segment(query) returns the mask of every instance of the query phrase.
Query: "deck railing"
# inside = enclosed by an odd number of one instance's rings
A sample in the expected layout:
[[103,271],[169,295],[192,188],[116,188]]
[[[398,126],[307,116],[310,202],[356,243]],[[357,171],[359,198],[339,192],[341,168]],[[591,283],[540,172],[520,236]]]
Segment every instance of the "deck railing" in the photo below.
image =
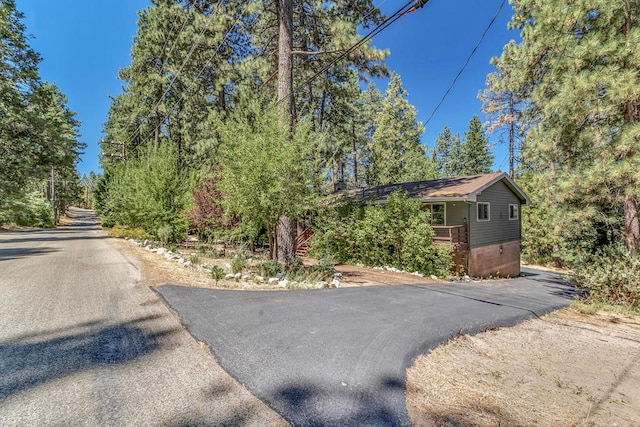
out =
[[468,231],[467,226],[465,223],[464,225],[442,226],[432,226],[432,227],[436,233],[433,239],[436,244],[443,244],[447,243],[453,246],[460,244],[468,244]]

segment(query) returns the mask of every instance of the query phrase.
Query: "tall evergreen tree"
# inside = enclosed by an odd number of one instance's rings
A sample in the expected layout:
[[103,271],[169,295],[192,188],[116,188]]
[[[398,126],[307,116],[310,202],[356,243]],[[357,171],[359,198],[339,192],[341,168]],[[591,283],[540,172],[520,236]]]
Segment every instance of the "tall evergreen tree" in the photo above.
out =
[[640,74],[640,51],[637,47],[640,34],[640,3],[636,1],[611,2],[602,0],[587,2],[571,2],[564,0],[515,0],[512,26],[522,30],[522,43],[507,45],[500,60],[528,101],[526,113],[534,125],[527,133],[527,140],[523,150],[524,160],[539,172],[546,171],[549,185],[545,190],[554,198],[555,207],[584,225],[585,230],[596,230],[603,221],[607,226],[599,231],[605,241],[613,238],[607,230],[618,229],[629,250],[640,253],[640,227],[638,215],[638,205],[640,182]]
[[462,163],[463,167],[461,171],[461,175],[472,175],[490,173],[494,158],[488,146],[489,142],[482,127],[482,123],[477,115],[474,115],[470,121],[468,130],[465,134],[465,138],[462,149]]
[[371,154],[367,180],[372,185],[378,185],[396,182],[402,182],[407,170],[407,159],[411,156],[426,156],[419,141],[424,130],[422,122],[416,120],[417,113],[414,107],[407,100],[407,93],[403,88],[399,75],[393,73],[387,88],[381,110],[375,117],[375,129],[370,150]]
[[520,149],[520,143],[526,132],[525,116],[521,113],[526,105],[522,92],[514,83],[510,73],[504,70],[504,66],[500,58],[493,58],[491,62],[497,70],[487,75],[486,84],[487,88],[478,95],[483,104],[482,110],[488,117],[488,124],[487,129],[489,133],[506,134],[508,143],[509,169],[509,176],[514,179],[516,160],[516,154]]
[[457,176],[461,175],[464,167],[463,146],[459,134],[452,134],[451,129],[446,124],[443,131],[439,133],[435,141],[434,149],[432,151],[432,157],[435,164],[438,177],[443,178]]
[[[77,140],[79,123],[75,120],[75,114],[68,109],[67,100],[56,85],[42,82],[38,74],[39,55],[29,46],[22,21],[23,16],[16,8],[14,0],[1,0],[0,5],[0,211],[6,197],[23,195],[30,187],[47,179],[54,169],[54,178],[69,183],[69,191],[77,179],[75,168],[79,155],[84,145]],[[59,194],[64,195],[65,191],[61,188]]]

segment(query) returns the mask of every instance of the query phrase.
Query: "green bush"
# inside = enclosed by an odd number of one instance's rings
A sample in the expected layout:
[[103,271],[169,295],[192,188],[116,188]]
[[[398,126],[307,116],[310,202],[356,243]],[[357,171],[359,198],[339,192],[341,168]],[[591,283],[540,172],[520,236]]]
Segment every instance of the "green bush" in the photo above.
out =
[[132,228],[141,228],[154,235],[163,227],[170,226],[172,231],[167,239],[167,233],[161,237],[171,241],[184,238],[189,225],[188,219],[182,213],[190,207],[191,199],[191,191],[195,183],[193,175],[188,169],[180,166],[176,150],[168,146],[163,146],[158,149],[152,148],[138,159],[133,158],[125,163],[121,163],[111,168],[97,184],[94,194],[96,209],[105,223],[122,224]]
[[577,286],[589,290],[587,299],[596,302],[603,302],[627,306],[640,311],[640,254],[631,253],[622,245],[605,247],[596,254],[586,256],[575,265],[572,280]]
[[272,260],[264,262],[260,265],[260,272],[263,277],[276,277],[277,274],[284,272],[284,266],[276,260]]
[[316,221],[316,233],[311,242],[311,254],[317,257],[332,256],[340,262],[357,262],[372,266],[393,266],[400,269],[445,277],[449,274],[451,265],[451,252],[450,248],[436,246],[433,242],[434,231],[431,226],[429,212],[422,210],[420,201],[409,198],[406,194],[394,193],[388,197],[386,204],[366,204],[350,203],[340,206],[328,208]]
[[232,271],[234,274],[242,272],[246,265],[247,261],[246,257],[241,255],[237,255],[239,256],[234,257],[231,262],[231,267]]
[[26,227],[37,227],[48,228],[53,227],[52,211],[51,204],[42,196],[40,192],[35,191],[33,192],[22,192],[0,200],[0,224],[21,226]]
[[173,232],[173,230],[171,226],[167,224],[165,224],[157,229],[156,234],[162,245],[166,247],[168,243],[172,238]]
[[217,286],[218,281],[224,278],[226,274],[224,270],[224,269],[219,266],[215,266],[211,267],[211,275]]

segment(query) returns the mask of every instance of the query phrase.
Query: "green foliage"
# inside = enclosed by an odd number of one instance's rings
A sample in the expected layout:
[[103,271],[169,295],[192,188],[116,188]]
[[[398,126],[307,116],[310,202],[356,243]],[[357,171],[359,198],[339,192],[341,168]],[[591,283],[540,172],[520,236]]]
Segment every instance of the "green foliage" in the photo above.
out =
[[542,177],[528,171],[518,176],[516,182],[531,199],[531,206],[523,206],[521,214],[522,228],[522,259],[529,264],[564,264],[559,257],[559,249],[562,237],[559,232],[559,227],[548,200],[548,189]]
[[[423,124],[416,120],[417,113],[414,107],[406,99],[408,95],[403,87],[399,76],[394,73],[391,78],[380,110],[375,117],[375,130],[372,137],[370,160],[367,178],[370,185],[379,185],[398,182],[406,182],[406,177],[422,177],[426,180],[433,169],[429,167],[430,160],[426,155],[420,144],[420,139],[424,129]],[[411,161],[413,170],[407,170],[406,157],[417,157]]]
[[394,193],[387,198],[386,204],[376,204],[366,205],[354,203],[331,207],[321,214],[316,223],[316,233],[311,242],[311,252],[317,256],[332,256],[340,262],[357,262],[373,266],[394,266],[401,269],[442,276],[448,276],[451,261],[450,250],[436,247],[432,239],[435,233],[430,225],[430,213],[422,210],[420,201],[411,199],[406,194]]
[[481,121],[477,115],[474,115],[470,121],[468,130],[465,134],[465,139],[463,147],[463,153],[462,164],[463,166],[462,175],[473,175],[490,173],[494,161],[494,157],[489,148],[489,141],[484,132]]
[[617,304],[630,307],[635,310],[640,310],[640,254],[631,252],[621,245],[616,246],[606,246],[593,255],[585,255],[574,267],[574,273],[572,279],[577,286],[587,289],[589,293],[587,299],[599,302]]
[[218,187],[225,196],[221,202],[228,215],[234,214],[241,218],[243,226],[253,239],[264,226],[268,231],[271,244],[280,216],[294,218],[304,213],[313,206],[315,198],[311,192],[312,186],[312,172],[309,161],[310,135],[305,124],[299,124],[294,134],[290,133],[288,126],[279,124],[277,106],[270,104],[262,104],[258,101],[252,100],[245,103],[230,119],[220,131],[224,142],[223,159]]
[[215,280],[216,286],[218,282],[218,281],[222,279],[226,276],[224,269],[219,266],[215,265],[211,267],[211,277]]
[[529,125],[522,146],[521,163],[536,174],[544,175],[548,204],[558,222],[558,234],[568,239],[566,247],[567,257],[585,248],[590,251],[600,246],[625,240],[629,250],[640,252],[640,229],[638,225],[638,201],[640,197],[640,149],[640,110],[636,107],[640,93],[640,52],[637,48],[640,32],[640,4],[636,2],[611,2],[600,0],[589,2],[569,2],[557,0],[515,0],[511,27],[521,31],[522,38],[519,43],[512,42],[506,45],[500,58],[496,60],[506,78],[492,82],[499,93],[515,93],[525,104],[519,119]]
[[237,255],[232,259],[231,264],[231,269],[234,274],[242,272],[245,267],[247,263],[247,258],[242,255]]
[[12,225],[28,227],[53,227],[52,212],[51,203],[46,200],[39,191],[33,192],[19,192],[0,200],[0,224],[5,225]]
[[160,241],[162,246],[166,246],[171,239],[173,234],[173,230],[171,226],[171,225],[166,224],[159,227],[156,232],[156,235]]
[[489,142],[482,127],[482,123],[477,115],[474,115],[469,122],[469,128],[465,134],[465,138],[461,139],[459,134],[452,134],[449,127],[445,126],[436,139],[432,155],[437,171],[439,177],[450,177],[490,173],[493,163],[494,157],[489,148]]
[[[95,207],[103,220],[125,225],[129,227],[140,228],[160,238],[159,232],[166,241],[184,238],[189,222],[182,214],[189,206],[194,180],[191,173],[179,165],[176,151],[169,147],[162,147],[158,149],[150,148],[146,157],[130,161],[111,169],[97,185],[95,195]],[[163,227],[170,227],[171,231],[169,238],[167,230]]]
[[[38,74],[39,55],[30,47],[22,20],[24,16],[16,9],[15,0],[2,0],[0,4],[0,202],[0,215],[5,217],[4,221],[44,226],[53,225],[53,221],[47,218],[42,202],[33,189],[44,187],[53,167],[55,181],[67,183],[56,187],[56,208],[59,213],[63,212],[67,205],[77,197],[77,176],[75,168],[79,153],[85,146],[77,140],[79,123],[75,118],[75,113],[69,110],[66,97],[56,85],[42,82]],[[30,202],[36,203],[31,207]]]
[[262,276],[270,278],[272,277],[276,277],[278,273],[283,273],[285,270],[285,266],[276,260],[272,260],[264,262],[260,265],[260,271]]
[[438,172],[438,176],[443,178],[448,177],[458,176],[462,175],[463,157],[463,149],[462,142],[458,134],[453,135],[450,128],[445,125],[443,131],[439,133],[436,139],[434,148],[432,152],[432,156]]

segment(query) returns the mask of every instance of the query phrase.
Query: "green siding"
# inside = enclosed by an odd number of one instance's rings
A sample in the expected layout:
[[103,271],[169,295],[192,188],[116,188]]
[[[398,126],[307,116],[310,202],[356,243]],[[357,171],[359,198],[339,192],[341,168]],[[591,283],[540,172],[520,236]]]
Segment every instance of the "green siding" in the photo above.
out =
[[514,193],[500,180],[477,196],[477,202],[490,202],[490,221],[477,221],[477,208],[476,203],[470,203],[469,222],[470,246],[471,248],[484,246],[499,243],[520,240],[521,236],[521,211],[518,220],[509,220],[509,204],[518,204],[520,207],[520,202]]
[[446,225],[449,226],[458,225],[462,225],[466,223],[469,219],[468,214],[468,203],[464,202],[446,202]]

